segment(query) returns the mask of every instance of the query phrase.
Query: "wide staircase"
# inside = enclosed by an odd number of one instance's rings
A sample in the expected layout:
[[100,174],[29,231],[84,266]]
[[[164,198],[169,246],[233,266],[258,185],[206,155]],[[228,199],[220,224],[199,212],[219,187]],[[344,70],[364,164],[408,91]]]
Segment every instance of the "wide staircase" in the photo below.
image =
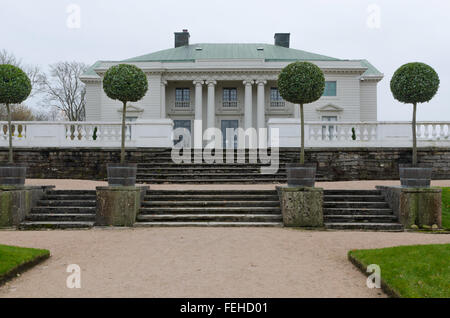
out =
[[341,230],[366,230],[389,231],[403,231],[403,226],[399,223],[397,218],[379,190],[325,190],[324,195],[324,217],[325,227],[328,229]]
[[73,229],[90,228],[94,226],[96,209],[96,190],[51,190],[46,192],[44,196],[37,202],[37,206],[32,209],[30,214],[26,218],[18,227],[25,230],[40,229]]
[[136,226],[144,227],[149,226],[261,226],[267,227],[274,226],[282,226],[282,219],[279,200],[276,190],[149,190],[146,194],[142,207],[138,216]]
[[[256,163],[250,163],[248,150],[246,152],[245,159],[245,163],[238,163],[236,151],[231,164],[229,159],[227,160],[225,150],[223,156],[223,163],[215,163],[209,164],[202,160],[199,164],[194,161],[194,151],[191,152],[189,163],[178,163],[173,162],[170,150],[163,150],[159,151],[144,152],[138,165],[137,178],[137,183],[148,184],[176,183],[193,184],[231,184],[229,183],[244,184],[273,183],[286,183],[286,173],[285,164],[298,160],[298,153],[292,152],[283,152],[279,154],[279,158],[275,161],[279,163],[279,170],[274,174],[261,174],[261,167],[268,167],[271,165],[263,163],[258,159]],[[317,181],[326,181],[320,169],[316,174]]]

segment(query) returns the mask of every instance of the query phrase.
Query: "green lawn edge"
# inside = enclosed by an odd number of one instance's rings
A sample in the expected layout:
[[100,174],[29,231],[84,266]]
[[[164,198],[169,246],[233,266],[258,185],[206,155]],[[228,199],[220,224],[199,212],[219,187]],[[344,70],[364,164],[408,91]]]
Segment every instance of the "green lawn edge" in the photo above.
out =
[[[362,261],[361,261],[353,255],[351,253],[357,250],[353,250],[348,252],[348,258],[351,263],[359,270],[365,275],[368,277],[371,274],[367,272],[367,266],[370,264],[366,264]],[[386,283],[382,277],[381,278],[381,288],[389,297],[394,298],[402,298],[402,297],[398,291],[397,291]]]
[[[348,258],[351,263],[367,277],[372,273],[367,273],[367,266],[371,264],[379,264],[381,268],[381,288],[388,296],[399,298],[407,297],[420,298],[447,298],[449,289],[445,287],[446,282],[450,274],[448,270],[450,267],[445,261],[450,260],[447,254],[450,252],[450,244],[430,244],[426,245],[397,246],[377,249],[352,250],[348,252]],[[406,276],[403,280],[399,280],[397,274],[400,272]],[[431,266],[427,272],[421,273],[423,266]],[[415,282],[419,282],[425,285],[418,288]],[[416,270],[408,273],[410,267]],[[434,280],[439,276],[439,284]],[[440,264],[441,260],[445,260],[444,264]],[[447,267],[447,271],[440,270]],[[424,263],[422,259],[428,260]],[[395,260],[398,264],[393,263]]]
[[[0,244],[0,262],[5,262],[2,264],[0,264],[0,287],[1,286],[18,275],[26,271],[44,261],[50,257],[50,251],[43,249],[37,249],[13,246],[3,245]],[[11,262],[12,261],[17,263],[9,266],[5,265],[7,261]],[[5,255],[5,251],[7,251],[9,255]],[[1,266],[3,264],[3,269]]]

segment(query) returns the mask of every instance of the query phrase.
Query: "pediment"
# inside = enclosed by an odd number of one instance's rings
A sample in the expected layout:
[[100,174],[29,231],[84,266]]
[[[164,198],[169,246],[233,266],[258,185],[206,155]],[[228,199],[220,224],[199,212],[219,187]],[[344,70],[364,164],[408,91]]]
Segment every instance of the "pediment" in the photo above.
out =
[[316,111],[321,112],[342,112],[343,110],[343,108],[339,106],[332,104],[326,104],[326,105],[316,108]]

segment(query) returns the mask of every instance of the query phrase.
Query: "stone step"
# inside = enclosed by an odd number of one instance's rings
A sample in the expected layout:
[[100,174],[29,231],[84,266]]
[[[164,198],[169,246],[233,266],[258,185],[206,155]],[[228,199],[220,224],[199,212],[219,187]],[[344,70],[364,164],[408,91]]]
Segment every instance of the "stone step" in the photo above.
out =
[[324,195],[324,202],[330,202],[328,201],[335,202],[339,201],[354,202],[385,202],[384,196],[380,195],[346,195],[343,194],[339,195]]
[[142,207],[203,207],[264,207],[280,207],[280,201],[223,201],[217,200],[219,201],[145,201],[142,203]]
[[78,213],[72,214],[68,213],[64,213],[48,214],[41,213],[39,214],[29,214],[26,219],[26,221],[46,221],[44,222],[51,221],[77,221],[75,222],[82,221],[91,221],[95,222],[96,215],[94,214],[86,214]]
[[355,190],[335,189],[331,189],[329,190],[324,190],[324,196],[331,195],[382,195],[382,192],[378,190]]
[[402,225],[398,223],[347,223],[325,223],[325,228],[329,229],[338,230],[362,230],[383,231],[396,231],[396,232],[404,230]]
[[144,207],[140,209],[140,214],[145,215],[174,214],[239,214],[274,214],[281,215],[281,209],[276,207],[171,207],[164,206],[160,207],[156,207],[148,208]]
[[278,222],[139,222],[135,224],[135,227],[282,227],[284,223]]
[[168,180],[173,179],[191,179],[200,180],[205,179],[207,180],[212,178],[215,179],[285,179],[286,177],[282,175],[276,174],[262,174],[257,172],[252,174],[244,173],[203,173],[199,174],[185,173],[175,173],[167,174],[161,173],[144,175],[142,174],[137,174],[137,179],[153,179],[153,177],[160,179],[164,179]]
[[397,217],[393,215],[324,215],[324,222],[329,223],[345,223],[349,222],[358,223],[392,223],[397,221]]
[[279,200],[278,195],[271,195],[259,194],[261,195],[248,194],[236,195],[238,194],[231,195],[219,194],[215,195],[193,194],[174,195],[166,194],[159,194],[155,195],[146,195],[144,201],[179,201],[183,200],[188,201],[228,201],[226,200],[235,201],[245,201],[249,200],[254,201],[275,201]]
[[[206,164],[198,165],[175,164],[172,166],[157,166],[153,165],[144,167],[138,165],[138,173],[142,171],[156,171],[160,170],[169,171],[207,171],[222,170],[237,171],[250,170],[254,171],[258,171],[264,166],[258,165],[242,165],[237,167],[232,165],[218,165],[214,164],[208,165]],[[285,168],[280,166],[279,169],[280,172],[286,172]],[[269,168],[269,165],[265,166]]]
[[276,196],[278,191],[274,190],[248,190],[244,189],[240,190],[217,190],[211,189],[213,190],[148,190],[146,195],[201,195],[265,195]]
[[389,208],[389,207],[388,203],[384,202],[350,202],[330,201],[325,201],[323,207],[326,208],[355,208],[353,209],[360,208]]
[[80,207],[95,207],[96,205],[96,200],[41,200],[37,201],[37,206],[62,206],[67,207],[71,206]]
[[136,218],[138,222],[165,222],[169,221],[176,222],[181,222],[194,221],[198,222],[202,221],[217,222],[282,222],[282,215],[266,214],[200,214],[163,214],[161,215],[140,215]]
[[272,184],[286,183],[286,180],[282,178],[278,179],[272,178],[262,178],[255,180],[251,178],[243,179],[229,179],[225,178],[223,179],[218,179],[214,178],[208,179],[163,179],[155,177],[155,178],[137,179],[137,183],[142,184],[203,184],[254,184],[267,183]]
[[78,229],[91,228],[94,226],[94,222],[90,221],[80,221],[76,222],[68,221],[48,221],[37,222],[31,221],[22,222],[19,226],[19,229],[24,230],[31,230],[54,229]]
[[35,207],[32,209],[30,214],[41,214],[39,213],[48,214],[95,214],[96,212],[96,207],[83,207],[63,206],[45,206],[41,207]]
[[64,200],[77,201],[96,200],[96,195],[78,194],[47,194],[41,199],[44,200]]
[[94,195],[95,197],[96,193],[96,190],[50,190],[45,193],[48,195]]
[[389,208],[384,208],[379,209],[373,208],[324,208],[323,212],[325,216],[326,215],[392,215],[393,213],[391,209]]

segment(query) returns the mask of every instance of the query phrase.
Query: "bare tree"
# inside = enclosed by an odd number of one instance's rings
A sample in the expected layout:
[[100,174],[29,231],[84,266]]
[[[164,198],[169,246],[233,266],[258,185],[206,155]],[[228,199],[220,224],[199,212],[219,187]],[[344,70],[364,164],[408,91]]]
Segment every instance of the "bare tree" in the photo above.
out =
[[13,54],[9,52],[4,49],[0,50],[0,64],[8,64],[13,65],[20,68],[27,74],[30,79],[32,86],[32,91],[28,98],[40,93],[42,86],[43,74],[38,66],[31,65],[23,63],[21,59],[19,59]]
[[85,85],[81,82],[79,78],[87,69],[87,65],[79,62],[60,62],[55,64],[50,65],[50,76],[43,75],[42,85],[42,89],[45,94],[44,101],[47,106],[51,106],[63,112],[69,121],[81,121],[85,119],[85,93],[86,95]]

